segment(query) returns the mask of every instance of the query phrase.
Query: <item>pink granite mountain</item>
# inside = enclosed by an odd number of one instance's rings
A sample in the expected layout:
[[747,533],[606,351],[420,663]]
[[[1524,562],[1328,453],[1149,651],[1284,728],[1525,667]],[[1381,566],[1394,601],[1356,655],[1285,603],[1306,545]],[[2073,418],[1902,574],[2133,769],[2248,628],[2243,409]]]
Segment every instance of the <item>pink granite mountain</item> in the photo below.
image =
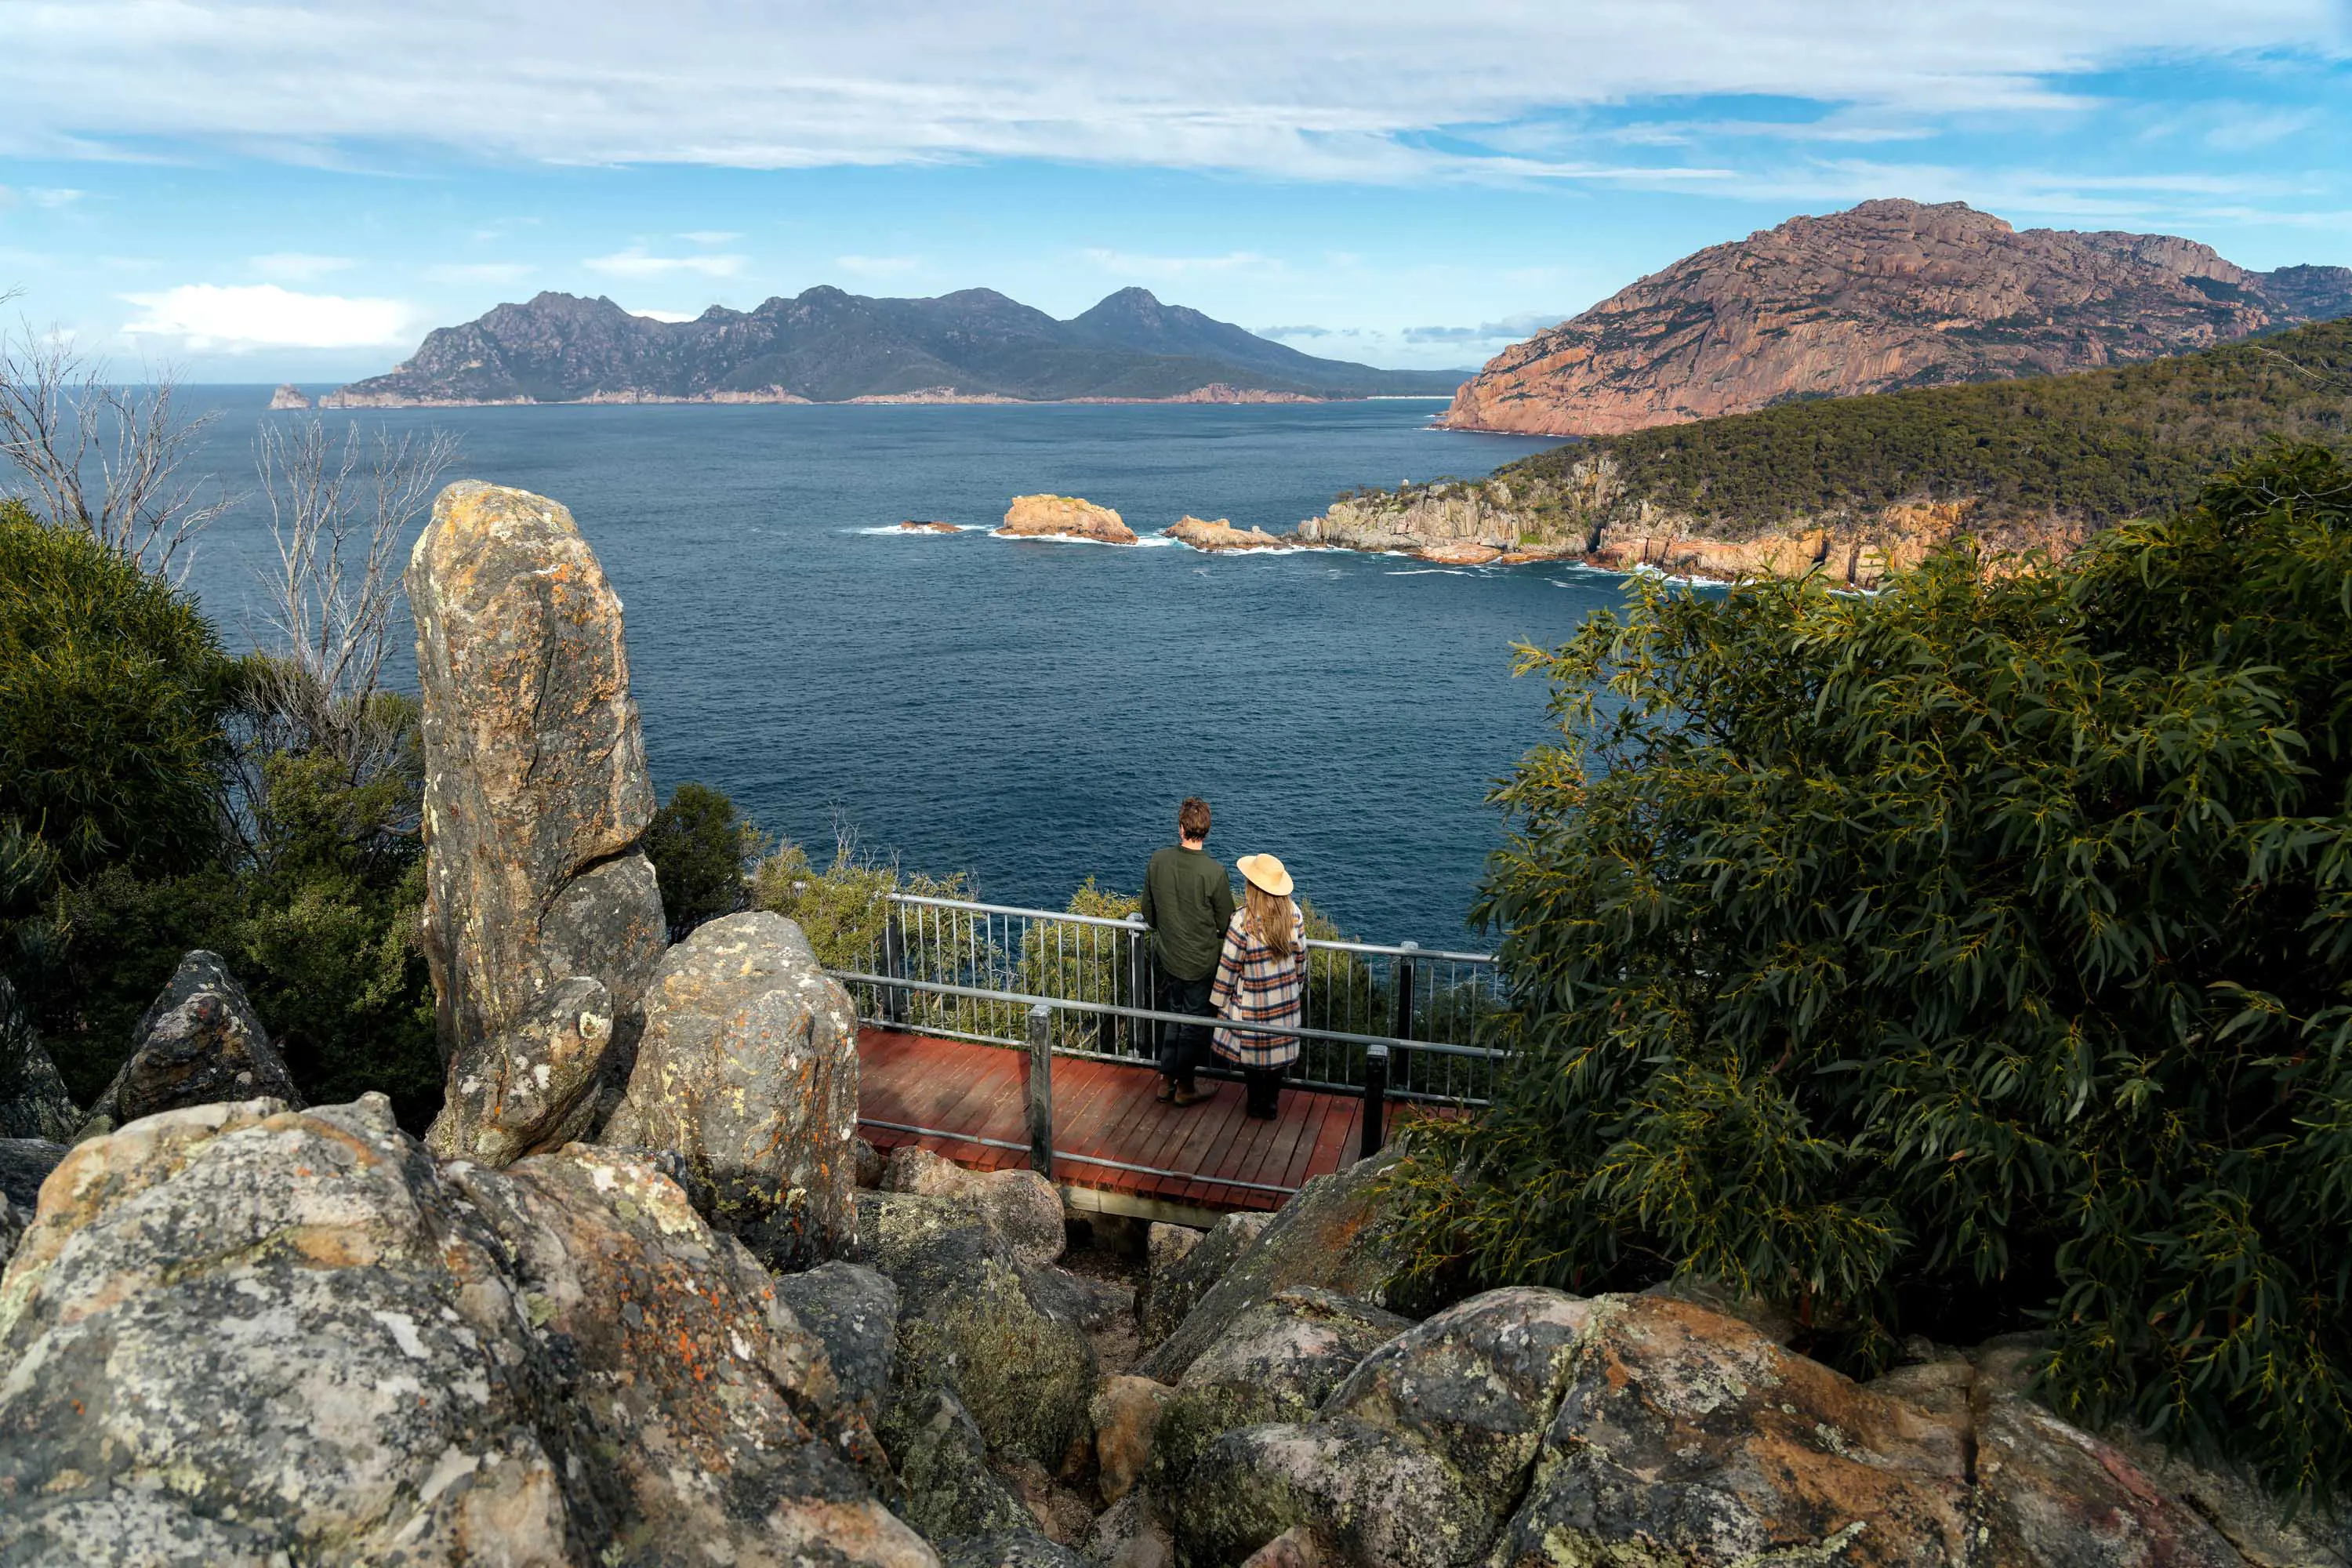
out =
[[1565,435],[1612,434],[1752,410],[1789,400],[2087,369],[2191,350],[2298,322],[2352,314],[2352,268],[2297,266],[2266,273],[2242,269],[2197,242],[2168,236],[2016,228],[1964,205],[1877,199],[1825,217],[1800,216],[1739,241],[1708,247],[1632,285],[1601,304],[1499,354],[1458,391],[1444,422],[1451,427]]

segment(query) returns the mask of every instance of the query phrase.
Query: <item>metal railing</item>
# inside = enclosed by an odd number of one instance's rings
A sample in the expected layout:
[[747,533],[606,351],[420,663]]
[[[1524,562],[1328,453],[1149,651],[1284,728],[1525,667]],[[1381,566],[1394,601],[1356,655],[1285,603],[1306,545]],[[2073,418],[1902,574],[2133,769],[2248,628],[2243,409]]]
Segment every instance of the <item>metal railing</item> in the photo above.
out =
[[[1160,1029],[1196,1019],[1158,1009],[1150,931],[1137,915],[1119,919],[894,892],[881,938],[865,965],[834,972],[853,991],[861,1021],[1014,1048],[1036,1049],[1041,1028],[1048,1053],[1145,1065],[1156,1063]],[[1487,1103],[1501,1052],[1486,1037],[1503,998],[1491,955],[1309,938],[1307,986],[1302,1023],[1262,1031],[1299,1036],[1301,1055],[1286,1081],[1304,1089],[1471,1107]]]

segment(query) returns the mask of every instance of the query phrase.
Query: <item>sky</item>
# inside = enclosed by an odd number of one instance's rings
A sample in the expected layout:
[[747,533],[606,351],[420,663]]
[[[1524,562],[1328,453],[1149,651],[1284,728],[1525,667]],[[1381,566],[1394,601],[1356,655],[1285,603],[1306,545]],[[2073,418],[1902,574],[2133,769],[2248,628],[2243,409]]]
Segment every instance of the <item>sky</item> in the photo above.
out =
[[1397,366],[1467,367],[1701,247],[1878,195],[1964,201],[2025,226],[2186,234],[2246,267],[2352,262],[2352,0],[1201,0],[1158,7],[1057,0],[866,0],[862,5],[497,0],[0,0],[0,282],[14,331],[67,331],[84,352],[199,381],[338,383],[388,369],[429,331],[545,289],[610,297],[635,312],[677,318],[831,283],[860,294],[922,295],[987,286],[1065,318],[1129,284],[1323,355]]

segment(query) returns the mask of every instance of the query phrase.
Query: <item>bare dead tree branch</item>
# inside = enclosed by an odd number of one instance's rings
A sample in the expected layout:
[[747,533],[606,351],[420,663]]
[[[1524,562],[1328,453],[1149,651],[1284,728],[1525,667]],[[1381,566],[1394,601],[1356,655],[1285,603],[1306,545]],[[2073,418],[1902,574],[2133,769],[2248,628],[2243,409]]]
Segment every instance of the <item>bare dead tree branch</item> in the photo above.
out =
[[394,434],[349,426],[339,439],[315,416],[286,424],[266,423],[256,437],[255,457],[278,559],[264,574],[276,643],[269,666],[270,705],[294,724],[299,746],[330,750],[348,765],[354,779],[371,774],[386,762],[380,750],[393,741],[375,721],[383,668],[400,602],[399,546],[457,456],[458,439],[448,432]]
[[115,384],[104,361],[85,358],[60,333],[38,334],[26,322],[16,335],[0,333],[0,457],[16,466],[53,522],[80,529],[102,544],[159,574],[185,576],[193,538],[232,504],[225,489],[183,473],[211,416],[183,417],[174,412],[175,379],[167,368],[143,387]]

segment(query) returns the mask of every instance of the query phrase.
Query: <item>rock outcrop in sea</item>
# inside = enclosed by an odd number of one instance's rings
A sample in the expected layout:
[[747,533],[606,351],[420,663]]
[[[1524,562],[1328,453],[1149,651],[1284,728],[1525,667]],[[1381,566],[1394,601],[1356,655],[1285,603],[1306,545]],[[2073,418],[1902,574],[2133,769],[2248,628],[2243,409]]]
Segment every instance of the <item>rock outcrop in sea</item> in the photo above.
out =
[[1139,539],[1117,511],[1077,498],[1042,493],[1014,497],[995,533],[1001,537],[1086,540],[1102,543],[1134,544]]
[[1828,216],[1800,216],[1737,242],[1711,247],[1638,281],[1580,315],[1503,352],[1459,389],[1443,423],[1450,428],[1601,436],[1747,411],[1790,400],[2094,368],[2209,346],[2284,325],[2352,314],[2352,268],[2297,267],[2264,274],[2236,267],[2203,245],[2168,236],[2023,229],[1962,205],[1878,199]]
[[566,508],[531,493],[466,480],[445,489],[413,552],[406,580],[416,627],[425,772],[424,818],[427,882],[423,941],[436,986],[439,1045],[451,1066],[447,1100],[429,1136],[436,1152],[499,1165],[585,1135],[598,1114],[600,1083],[619,1089],[642,1022],[642,997],[663,952],[667,928],[653,868],[637,845],[655,810],[623,637],[621,605]]
[[1271,534],[1258,528],[1236,529],[1227,519],[1205,520],[1188,514],[1162,531],[1169,537],[1204,552],[1287,549],[1294,542]]
[[268,408],[272,411],[299,411],[313,408],[312,400],[292,384],[282,384],[274,390]]

